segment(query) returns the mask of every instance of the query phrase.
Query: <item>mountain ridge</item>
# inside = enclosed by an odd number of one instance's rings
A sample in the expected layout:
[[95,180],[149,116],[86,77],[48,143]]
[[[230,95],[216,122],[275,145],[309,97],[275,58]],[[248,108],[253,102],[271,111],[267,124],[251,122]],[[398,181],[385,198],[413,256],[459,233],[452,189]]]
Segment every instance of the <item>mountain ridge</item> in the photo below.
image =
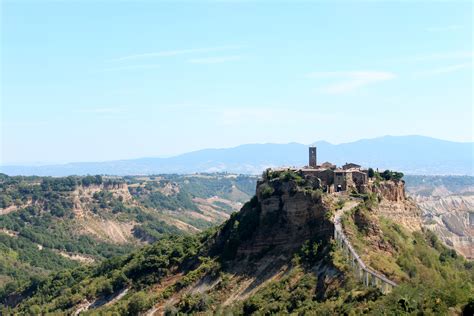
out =
[[[245,144],[229,148],[213,148],[203,149],[165,158],[148,157],[98,162],[78,162],[37,166],[4,165],[0,167],[0,171],[9,175],[26,175],[55,176],[97,174],[126,175],[141,174],[215,172],[224,172],[248,174],[258,174],[268,167],[302,165],[306,164],[307,150],[308,145],[293,142],[284,144],[269,143],[259,144]],[[474,150],[474,142],[455,142],[417,135],[407,136],[386,136],[369,139],[363,139],[348,143],[334,144],[324,141],[318,141],[311,144],[318,147],[318,162],[329,161],[341,165],[348,161],[354,161],[366,166],[379,166],[380,168],[395,169],[411,174],[444,175],[450,174],[461,175],[474,175],[474,168],[472,162],[472,157]]]

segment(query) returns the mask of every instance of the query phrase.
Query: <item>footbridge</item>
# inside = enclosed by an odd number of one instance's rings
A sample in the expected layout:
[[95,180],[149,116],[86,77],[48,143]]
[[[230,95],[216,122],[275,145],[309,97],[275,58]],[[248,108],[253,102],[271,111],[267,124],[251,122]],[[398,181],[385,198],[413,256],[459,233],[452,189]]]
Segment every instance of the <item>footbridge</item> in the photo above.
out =
[[350,265],[355,274],[357,279],[367,287],[371,286],[379,288],[383,294],[391,292],[393,288],[397,286],[397,284],[386,277],[382,274],[372,269],[366,265],[354,249],[344,232],[341,223],[341,218],[344,213],[358,206],[362,202],[357,200],[350,200],[345,203],[343,208],[337,211],[334,217],[334,223],[335,227],[334,232],[334,236],[336,243],[350,263]]

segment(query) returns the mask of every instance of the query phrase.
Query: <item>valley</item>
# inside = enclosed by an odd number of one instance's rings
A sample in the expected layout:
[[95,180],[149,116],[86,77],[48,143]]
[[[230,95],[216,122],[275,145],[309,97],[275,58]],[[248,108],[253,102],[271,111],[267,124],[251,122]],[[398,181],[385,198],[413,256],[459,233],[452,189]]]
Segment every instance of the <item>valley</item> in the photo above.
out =
[[0,293],[14,292],[21,288],[33,278],[43,278],[53,271],[95,263],[111,257],[127,253],[170,234],[179,235],[196,233],[225,221],[231,213],[240,209],[242,202],[250,198],[253,193],[255,177],[212,174],[214,175],[138,177],[106,177],[96,176],[59,178],[41,177],[10,177],[2,175],[0,181],[0,228],[0,251],[2,255],[0,262]]

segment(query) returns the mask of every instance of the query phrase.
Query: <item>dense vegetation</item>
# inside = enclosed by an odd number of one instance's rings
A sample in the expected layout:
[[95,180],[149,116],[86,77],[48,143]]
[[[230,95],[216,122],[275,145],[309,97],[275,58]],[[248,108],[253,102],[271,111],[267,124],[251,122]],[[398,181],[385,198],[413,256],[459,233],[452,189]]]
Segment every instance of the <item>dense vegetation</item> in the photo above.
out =
[[[4,299],[13,293],[23,290],[28,282],[45,278],[50,272],[76,267],[82,264],[67,257],[78,254],[89,260],[101,261],[107,258],[129,253],[135,247],[143,245],[140,241],[152,242],[170,235],[181,235],[186,232],[180,227],[173,225],[173,219],[178,219],[198,229],[205,229],[217,223],[199,218],[189,217],[188,212],[202,213],[199,207],[192,199],[197,196],[205,198],[211,196],[223,194],[229,198],[248,199],[247,192],[252,184],[254,190],[255,178],[243,176],[232,177],[227,175],[183,176],[174,175],[147,177],[131,177],[73,176],[61,178],[45,177],[12,177],[0,174],[0,226],[0,298]],[[127,242],[118,242],[89,233],[83,227],[109,220],[114,223],[134,223],[133,231]],[[226,214],[235,211],[227,204],[216,200],[212,206]],[[167,194],[162,190],[168,185],[174,185],[178,191]],[[126,194],[130,194],[131,199],[127,198]]]
[[176,175],[167,176],[167,180],[175,182],[187,192],[195,197],[208,198],[214,196],[218,196],[223,198],[240,202],[246,202],[255,193],[256,177],[243,175],[236,176],[225,174],[204,174],[197,177],[189,176],[182,176]]
[[384,180],[386,181],[393,180],[397,181],[402,179],[404,176],[405,175],[401,172],[386,170],[382,172],[374,172],[372,168],[369,168],[369,172],[368,173],[369,177],[374,177],[378,179],[379,180]]
[[[135,293],[130,296],[129,304],[116,306],[114,310],[124,312],[129,309],[136,312],[137,305],[143,306],[141,308],[149,307],[149,304],[139,304],[141,290],[160,281],[186,260],[196,254],[201,240],[197,237],[167,237],[151,246],[147,246],[140,250],[129,255],[109,259],[94,267],[82,267],[59,273],[43,281],[32,284],[25,292],[34,292],[35,294],[32,298],[22,302],[19,308],[25,312],[45,312],[64,311],[80,303],[85,299],[92,300],[96,297],[106,299],[112,295],[130,286]],[[151,299],[147,297],[142,299],[152,303]]]

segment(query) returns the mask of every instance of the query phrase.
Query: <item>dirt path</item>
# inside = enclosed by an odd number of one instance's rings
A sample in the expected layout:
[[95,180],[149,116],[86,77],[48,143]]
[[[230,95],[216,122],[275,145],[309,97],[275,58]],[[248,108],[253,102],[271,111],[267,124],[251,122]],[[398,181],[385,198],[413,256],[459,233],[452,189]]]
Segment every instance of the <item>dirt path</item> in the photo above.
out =
[[345,212],[349,211],[354,208],[358,206],[361,202],[362,201],[352,200],[347,200],[342,208],[335,213],[334,217],[335,231],[340,232],[344,237],[345,235],[342,228],[341,222],[341,218]]

